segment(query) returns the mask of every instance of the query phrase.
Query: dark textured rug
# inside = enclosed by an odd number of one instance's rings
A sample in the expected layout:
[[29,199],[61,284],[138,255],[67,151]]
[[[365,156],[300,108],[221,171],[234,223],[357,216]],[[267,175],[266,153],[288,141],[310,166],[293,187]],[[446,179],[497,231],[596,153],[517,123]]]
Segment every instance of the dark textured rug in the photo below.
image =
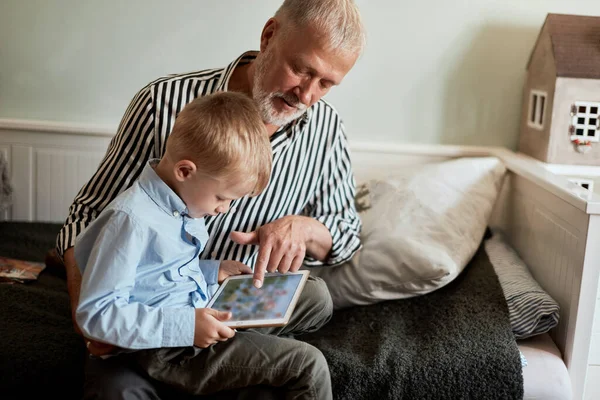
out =
[[[81,398],[83,377],[83,366],[85,351],[83,340],[75,333],[72,325],[69,299],[63,270],[51,266],[42,271],[36,282],[10,284],[0,283],[0,314],[2,318],[0,326],[0,390],[3,398],[34,398],[40,395],[65,399]],[[0,227],[0,256],[32,261],[44,261],[48,251],[54,247],[54,242],[60,226],[56,224],[19,222],[1,222]]]
[[493,268],[482,246],[461,275],[448,285],[428,295],[336,311],[327,325],[315,333],[296,337],[317,346],[324,354],[330,365],[335,399],[436,399],[523,399],[523,382],[519,351],[510,326],[508,311],[501,287]]

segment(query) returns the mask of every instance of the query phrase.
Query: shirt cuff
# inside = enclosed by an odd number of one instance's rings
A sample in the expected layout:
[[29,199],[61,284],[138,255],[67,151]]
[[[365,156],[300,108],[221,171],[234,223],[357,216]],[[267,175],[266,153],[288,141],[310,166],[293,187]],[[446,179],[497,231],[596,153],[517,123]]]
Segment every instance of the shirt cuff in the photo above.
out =
[[218,275],[220,264],[220,260],[199,260],[199,267],[203,274],[205,280],[208,286],[213,285],[218,283]]
[[66,224],[62,227],[57,236],[56,240],[55,247],[57,254],[64,263],[64,254],[66,250],[75,245],[76,234],[68,234],[76,228],[76,224],[70,223],[72,224]]
[[343,252],[336,253],[332,253],[328,259],[324,261],[321,261],[307,255],[304,260],[303,264],[308,267],[327,266],[334,266],[339,265],[352,259],[359,249],[360,250],[362,247],[362,243],[358,237],[354,237],[347,245]]
[[191,307],[181,308],[172,308],[164,308],[161,310],[163,318],[163,337],[161,347],[182,347],[193,346],[195,329],[195,308]]
[[332,247],[328,258],[324,261],[320,261],[307,255],[304,260],[304,265],[309,266],[333,266],[338,265],[350,260],[358,250],[362,249],[362,244],[359,233],[361,226],[360,221],[358,228],[354,228],[345,220],[341,219],[336,216],[326,215],[324,216],[312,217],[324,225],[329,231],[332,237]]

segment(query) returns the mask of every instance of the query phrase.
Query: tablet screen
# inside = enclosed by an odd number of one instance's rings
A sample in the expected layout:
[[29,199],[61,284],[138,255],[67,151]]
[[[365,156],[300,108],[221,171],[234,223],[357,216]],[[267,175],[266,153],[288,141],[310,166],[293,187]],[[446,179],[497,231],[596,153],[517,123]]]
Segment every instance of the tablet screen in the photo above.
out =
[[267,320],[275,320],[284,318],[288,309],[294,298],[299,287],[303,280],[304,274],[288,274],[265,275],[261,289],[254,287],[252,275],[241,277],[233,277],[229,279],[211,302],[210,308],[232,312],[232,318],[227,322],[242,321]]

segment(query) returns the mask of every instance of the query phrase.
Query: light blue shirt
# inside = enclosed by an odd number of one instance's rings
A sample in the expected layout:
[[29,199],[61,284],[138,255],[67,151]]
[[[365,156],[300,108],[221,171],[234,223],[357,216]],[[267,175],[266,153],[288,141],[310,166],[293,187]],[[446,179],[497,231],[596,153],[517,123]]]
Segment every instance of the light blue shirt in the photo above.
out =
[[128,349],[193,346],[195,308],[204,308],[217,289],[219,261],[199,259],[199,255],[208,240],[208,234],[203,220],[189,217],[184,202],[161,180],[152,167],[159,160],[150,160],[133,186],[115,198],[77,238],[74,248],[75,259],[82,273],[81,293],[76,313],[77,323],[87,337]]

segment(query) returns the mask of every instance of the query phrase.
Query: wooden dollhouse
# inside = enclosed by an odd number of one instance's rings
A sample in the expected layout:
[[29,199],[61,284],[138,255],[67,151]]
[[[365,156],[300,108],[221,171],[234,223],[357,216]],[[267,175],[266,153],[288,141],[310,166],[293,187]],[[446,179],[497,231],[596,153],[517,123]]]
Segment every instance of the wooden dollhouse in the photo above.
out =
[[557,14],[548,14],[536,42],[527,65],[527,78],[524,86],[522,115],[518,151],[550,164],[600,165],[600,17]]

